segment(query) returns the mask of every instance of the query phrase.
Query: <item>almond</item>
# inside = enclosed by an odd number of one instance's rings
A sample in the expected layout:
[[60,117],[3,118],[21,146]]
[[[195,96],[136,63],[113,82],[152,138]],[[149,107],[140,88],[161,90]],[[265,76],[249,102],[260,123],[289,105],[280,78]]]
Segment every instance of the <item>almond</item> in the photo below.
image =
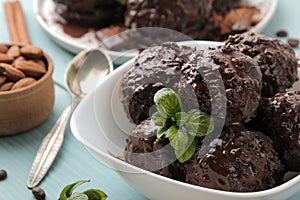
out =
[[45,72],[46,72],[47,70],[46,66],[43,60],[39,59],[33,59],[35,60],[30,60],[39,65],[40,65],[41,69],[42,67]]
[[8,63],[9,64],[13,62],[14,58],[10,56],[8,56],[8,55],[4,53],[0,53],[0,63]]
[[14,45],[12,46],[8,49],[8,50],[6,54],[11,57],[17,58],[16,57],[20,56],[20,50],[18,46]]
[[7,78],[4,76],[0,76],[0,86],[5,83],[5,82]]
[[21,61],[17,63],[15,67],[24,73],[28,76],[34,77],[35,78],[39,78],[45,74],[46,72],[45,66],[43,62],[43,64],[41,64],[32,60],[27,60],[29,61]]
[[4,63],[0,63],[0,69],[2,69],[3,70],[2,75],[5,75],[8,79],[13,81],[17,81],[22,78],[25,78],[25,74],[21,71],[15,68],[11,65]]
[[0,91],[7,91],[11,90],[12,86],[13,88],[14,82],[8,82],[0,86]]
[[22,52],[20,53],[26,57],[26,58],[37,59],[42,57],[43,55],[43,50],[41,48],[31,45],[27,45],[23,47],[22,47],[20,51]]
[[5,54],[7,52],[8,48],[5,44],[0,44],[0,53],[4,53]]
[[30,77],[26,77],[26,78],[21,79],[15,83],[11,89],[12,90],[14,90],[26,87],[36,82],[36,80],[35,79]]
[[22,56],[17,57],[13,62],[14,67],[18,62],[23,61],[26,59]]

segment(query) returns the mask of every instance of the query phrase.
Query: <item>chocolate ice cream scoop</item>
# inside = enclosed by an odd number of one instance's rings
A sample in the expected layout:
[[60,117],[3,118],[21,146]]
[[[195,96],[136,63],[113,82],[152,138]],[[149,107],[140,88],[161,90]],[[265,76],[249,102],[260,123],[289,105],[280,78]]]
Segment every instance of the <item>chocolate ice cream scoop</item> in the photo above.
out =
[[83,1],[79,0],[54,0],[56,6],[55,11],[65,20],[64,23],[85,27],[92,28],[90,27],[98,28],[102,28],[117,23],[123,23],[124,20],[125,6],[121,4],[118,0],[87,0]]
[[184,175],[180,164],[177,160],[175,155],[174,150],[169,144],[168,140],[163,138],[159,139],[155,136],[157,132],[160,127],[156,126],[153,121],[149,118],[136,127],[126,140],[125,153],[124,151],[125,161],[140,168],[151,171],[157,174],[177,180],[183,180]]
[[266,97],[270,97],[274,96],[277,92],[282,92],[286,89],[291,88],[294,83],[298,80],[297,69],[297,61],[294,50],[288,45],[276,39],[271,38],[263,35],[256,34],[249,32],[251,33],[246,33],[230,36],[226,42],[224,47],[228,47],[230,46],[236,48],[243,53],[251,57],[258,62],[262,73],[262,96]]
[[192,38],[196,38],[196,37],[207,22],[210,16],[213,2],[205,0],[142,0],[128,0],[127,4],[127,8],[125,20],[125,24],[128,28],[151,27],[161,27],[175,30],[191,36]]
[[[248,121],[254,114],[259,104],[261,88],[261,74],[258,65],[254,60],[231,48],[216,47],[218,48],[211,48],[200,53],[195,52],[188,63],[184,65],[181,71],[184,77],[178,86],[179,92],[184,99],[182,101],[187,105],[191,105],[192,100],[194,97],[190,95],[196,94],[199,106],[198,109],[208,113],[211,113],[213,117],[221,117],[226,114],[225,125],[236,122]],[[193,92],[190,92],[189,87],[193,87]]]
[[215,118],[225,119],[225,125],[234,122],[248,121],[253,116],[260,101],[261,85],[261,74],[256,61],[232,48],[228,48],[220,47],[203,50],[199,50],[189,47],[181,47],[174,43],[163,43],[165,44],[153,46],[144,50],[135,60],[134,65],[124,76],[121,83],[121,101],[127,115],[134,123],[138,124],[143,120],[150,116],[150,111],[153,104],[153,97],[156,91],[164,87],[171,88],[177,92],[181,98],[183,111],[187,111],[191,109],[197,109],[210,114]]
[[255,121],[256,127],[269,136],[273,140],[275,149],[278,153],[287,171],[300,171],[300,91],[288,91],[276,94],[273,98],[269,98],[264,100],[258,111],[258,115]]
[[224,130],[219,138],[215,138],[208,146],[198,149],[197,153],[193,156],[191,160],[185,163],[186,169],[186,177],[185,181],[188,183],[209,188],[227,191],[238,192],[249,192],[258,191],[274,187],[280,183],[283,173],[283,166],[277,156],[277,154],[273,148],[271,140],[266,136],[259,132],[253,132],[246,129],[242,126],[238,124],[233,124]]
[[138,124],[149,117],[149,112],[152,105],[154,104],[153,99],[155,92],[163,87],[167,87],[175,89],[176,85],[179,81],[181,76],[180,71],[183,63],[187,62],[187,54],[191,53],[194,49],[189,48],[185,51],[176,44],[174,43],[164,43],[164,44],[151,47],[144,50],[136,59],[132,67],[124,76],[121,83],[121,100],[126,114],[134,123]]

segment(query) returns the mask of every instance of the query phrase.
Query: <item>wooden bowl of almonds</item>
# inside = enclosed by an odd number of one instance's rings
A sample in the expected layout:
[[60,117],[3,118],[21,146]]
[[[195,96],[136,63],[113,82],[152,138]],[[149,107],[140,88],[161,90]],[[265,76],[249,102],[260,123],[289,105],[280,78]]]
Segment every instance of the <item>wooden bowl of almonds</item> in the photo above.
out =
[[0,43],[0,136],[6,136],[21,133],[29,130],[39,125],[49,117],[53,109],[54,101],[54,84],[52,76],[54,66],[52,60],[41,48],[31,45],[8,44]]

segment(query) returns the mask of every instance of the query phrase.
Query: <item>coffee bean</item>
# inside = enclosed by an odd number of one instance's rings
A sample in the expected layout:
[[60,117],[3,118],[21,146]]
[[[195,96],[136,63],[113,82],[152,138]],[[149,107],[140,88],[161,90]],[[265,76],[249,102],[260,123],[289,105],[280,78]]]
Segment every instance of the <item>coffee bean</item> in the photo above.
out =
[[37,200],[45,200],[46,195],[43,189],[39,187],[36,187],[32,188],[32,193]]
[[288,39],[288,44],[292,47],[294,48],[299,46],[299,40],[297,39],[292,38]]
[[0,181],[6,179],[7,175],[7,172],[5,170],[1,169],[0,172]]
[[288,34],[289,33],[285,30],[280,30],[275,34],[279,37],[286,37]]

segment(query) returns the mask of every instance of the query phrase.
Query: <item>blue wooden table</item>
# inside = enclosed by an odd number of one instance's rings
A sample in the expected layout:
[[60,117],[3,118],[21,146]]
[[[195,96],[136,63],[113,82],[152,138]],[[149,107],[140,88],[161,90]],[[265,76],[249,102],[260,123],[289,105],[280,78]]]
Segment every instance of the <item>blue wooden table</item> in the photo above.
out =
[[[61,48],[51,40],[38,23],[34,15],[32,7],[32,1],[26,0],[20,0],[23,6],[24,12],[31,37],[32,44],[39,46],[45,50],[53,59],[55,64],[55,70],[53,76],[56,84],[55,89],[55,106],[53,112],[47,121],[33,130],[19,135],[8,137],[0,137],[0,169],[6,169],[8,173],[8,178],[4,181],[0,181],[0,200],[6,200],[25,199],[27,200],[34,199],[31,193],[26,186],[26,181],[31,165],[42,139],[51,128],[62,111],[72,99],[63,86],[64,84],[64,72],[67,65],[74,55]],[[92,156],[73,136],[69,127],[66,131],[65,140],[61,150],[52,167],[43,181],[40,186],[46,191],[47,199],[57,199],[62,188],[68,184],[81,179],[89,179],[92,181],[80,187],[82,190],[89,188],[101,188],[106,192],[110,200],[144,200],[145,198],[131,187],[113,170],[103,165]],[[263,33],[275,38],[276,32],[280,29],[284,29],[288,30],[290,36],[300,39],[300,0],[281,0],[274,17]],[[0,42],[8,42],[10,40],[2,4],[5,0],[0,0]],[[288,200],[300,200],[300,187],[299,192]],[[299,57],[300,55],[300,48],[294,49]]]

